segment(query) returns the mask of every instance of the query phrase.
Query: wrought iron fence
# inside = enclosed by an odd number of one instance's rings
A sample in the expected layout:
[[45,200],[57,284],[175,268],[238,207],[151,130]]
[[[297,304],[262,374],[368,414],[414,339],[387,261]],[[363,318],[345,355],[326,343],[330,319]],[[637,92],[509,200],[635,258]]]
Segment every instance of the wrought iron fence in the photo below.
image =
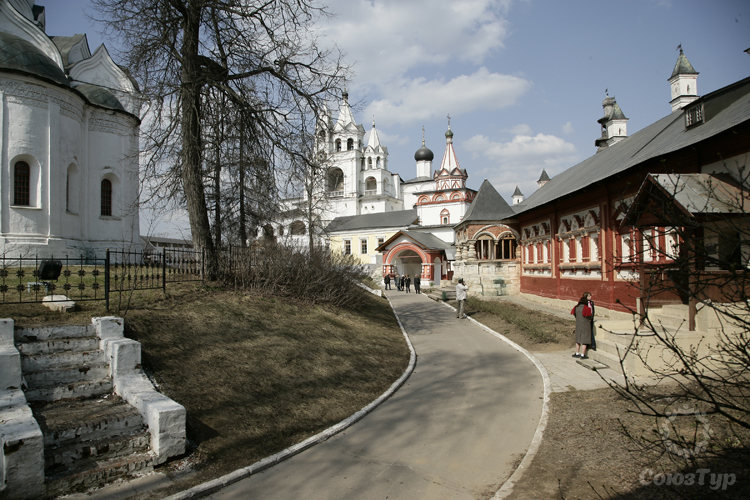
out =
[[[184,282],[203,281],[205,273],[205,260],[203,252],[183,249],[163,249],[159,252],[138,252],[108,249],[103,258],[89,256],[56,258],[27,257],[23,256],[11,257],[4,255],[0,258],[0,302],[5,304],[42,302],[45,297],[50,301],[68,300],[81,301],[104,300],[108,309],[111,294],[135,290],[160,289],[166,290],[167,284]],[[56,295],[65,297],[49,297]]]

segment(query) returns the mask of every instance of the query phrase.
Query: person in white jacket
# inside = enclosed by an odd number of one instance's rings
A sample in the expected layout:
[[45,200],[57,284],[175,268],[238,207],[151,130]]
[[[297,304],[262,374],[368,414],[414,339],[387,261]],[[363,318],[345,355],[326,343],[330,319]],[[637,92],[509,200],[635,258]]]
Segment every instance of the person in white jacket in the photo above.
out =
[[458,306],[457,309],[457,318],[463,319],[467,317],[465,313],[465,302],[466,302],[468,286],[464,284],[463,278],[460,278],[456,286],[456,298]]

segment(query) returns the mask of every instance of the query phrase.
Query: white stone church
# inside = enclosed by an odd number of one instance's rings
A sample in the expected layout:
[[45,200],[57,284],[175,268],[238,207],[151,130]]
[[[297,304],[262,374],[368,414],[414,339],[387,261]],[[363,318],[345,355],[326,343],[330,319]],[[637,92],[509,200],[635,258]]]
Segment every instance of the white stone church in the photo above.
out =
[[100,254],[106,247],[135,248],[140,247],[138,209],[138,144],[140,99],[135,81],[114,62],[103,45],[91,53],[85,33],[68,36],[48,36],[45,31],[45,10],[32,0],[0,0],[0,252],[9,255],[51,255],[59,257]]
[[[319,120],[316,133],[316,152],[325,165],[325,178],[316,195],[320,199],[315,203],[326,231],[325,237],[331,249],[357,256],[362,263],[371,265],[374,275],[390,272],[419,274],[437,282],[449,272],[448,261],[454,258],[454,225],[463,218],[476,194],[475,190],[467,188],[468,173],[459,164],[453,144],[453,132],[448,124],[444,154],[440,166],[433,171],[434,154],[425,144],[424,139],[414,155],[416,177],[406,180],[390,170],[388,148],[382,144],[374,121],[369,133],[355,120],[345,92],[340,103],[336,120],[327,109]],[[288,217],[274,228],[274,235],[299,244],[306,241],[304,221]],[[287,214],[295,213],[294,206],[305,204],[305,198],[288,201]],[[388,248],[399,248],[395,262],[387,262]]]

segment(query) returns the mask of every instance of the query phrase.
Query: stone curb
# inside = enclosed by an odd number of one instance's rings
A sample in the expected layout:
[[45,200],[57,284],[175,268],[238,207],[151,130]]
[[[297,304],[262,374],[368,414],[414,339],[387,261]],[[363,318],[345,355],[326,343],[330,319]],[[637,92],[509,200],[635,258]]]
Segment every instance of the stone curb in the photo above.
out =
[[215,492],[238,481],[267,469],[307,449],[336,435],[361,419],[376,408],[395,393],[405,382],[413,371],[416,363],[417,356],[413,346],[389,298],[386,297],[393,311],[406,342],[410,352],[409,364],[401,376],[382,394],[375,400],[354,414],[329,428],[303,441],[241,469],[236,470],[218,478],[198,485],[170,496],[165,500],[177,500],[202,497]]
[[[467,319],[483,329],[490,334],[502,340],[518,351],[525,355],[536,367],[542,376],[543,382],[543,402],[542,411],[537,428],[527,451],[517,468],[495,493],[491,499],[498,500],[506,498],[510,495],[516,482],[519,481],[533,460],[541,444],[544,432],[548,423],[549,403],[551,388],[551,384],[548,372],[541,362],[532,354],[524,348],[501,334],[491,329],[473,318],[467,316]],[[445,306],[455,311],[455,307],[443,302]]]

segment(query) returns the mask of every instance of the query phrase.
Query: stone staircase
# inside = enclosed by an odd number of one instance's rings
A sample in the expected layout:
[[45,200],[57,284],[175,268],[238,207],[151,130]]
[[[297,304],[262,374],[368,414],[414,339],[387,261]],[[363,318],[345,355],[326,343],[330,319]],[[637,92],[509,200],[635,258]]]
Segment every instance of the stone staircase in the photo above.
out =
[[154,463],[154,454],[150,450],[150,434],[139,411],[113,393],[113,381],[110,375],[110,366],[93,326],[27,328],[15,330],[16,347],[20,351],[25,394],[43,434],[46,495],[50,497],[100,486],[120,478],[129,477],[151,471]]

